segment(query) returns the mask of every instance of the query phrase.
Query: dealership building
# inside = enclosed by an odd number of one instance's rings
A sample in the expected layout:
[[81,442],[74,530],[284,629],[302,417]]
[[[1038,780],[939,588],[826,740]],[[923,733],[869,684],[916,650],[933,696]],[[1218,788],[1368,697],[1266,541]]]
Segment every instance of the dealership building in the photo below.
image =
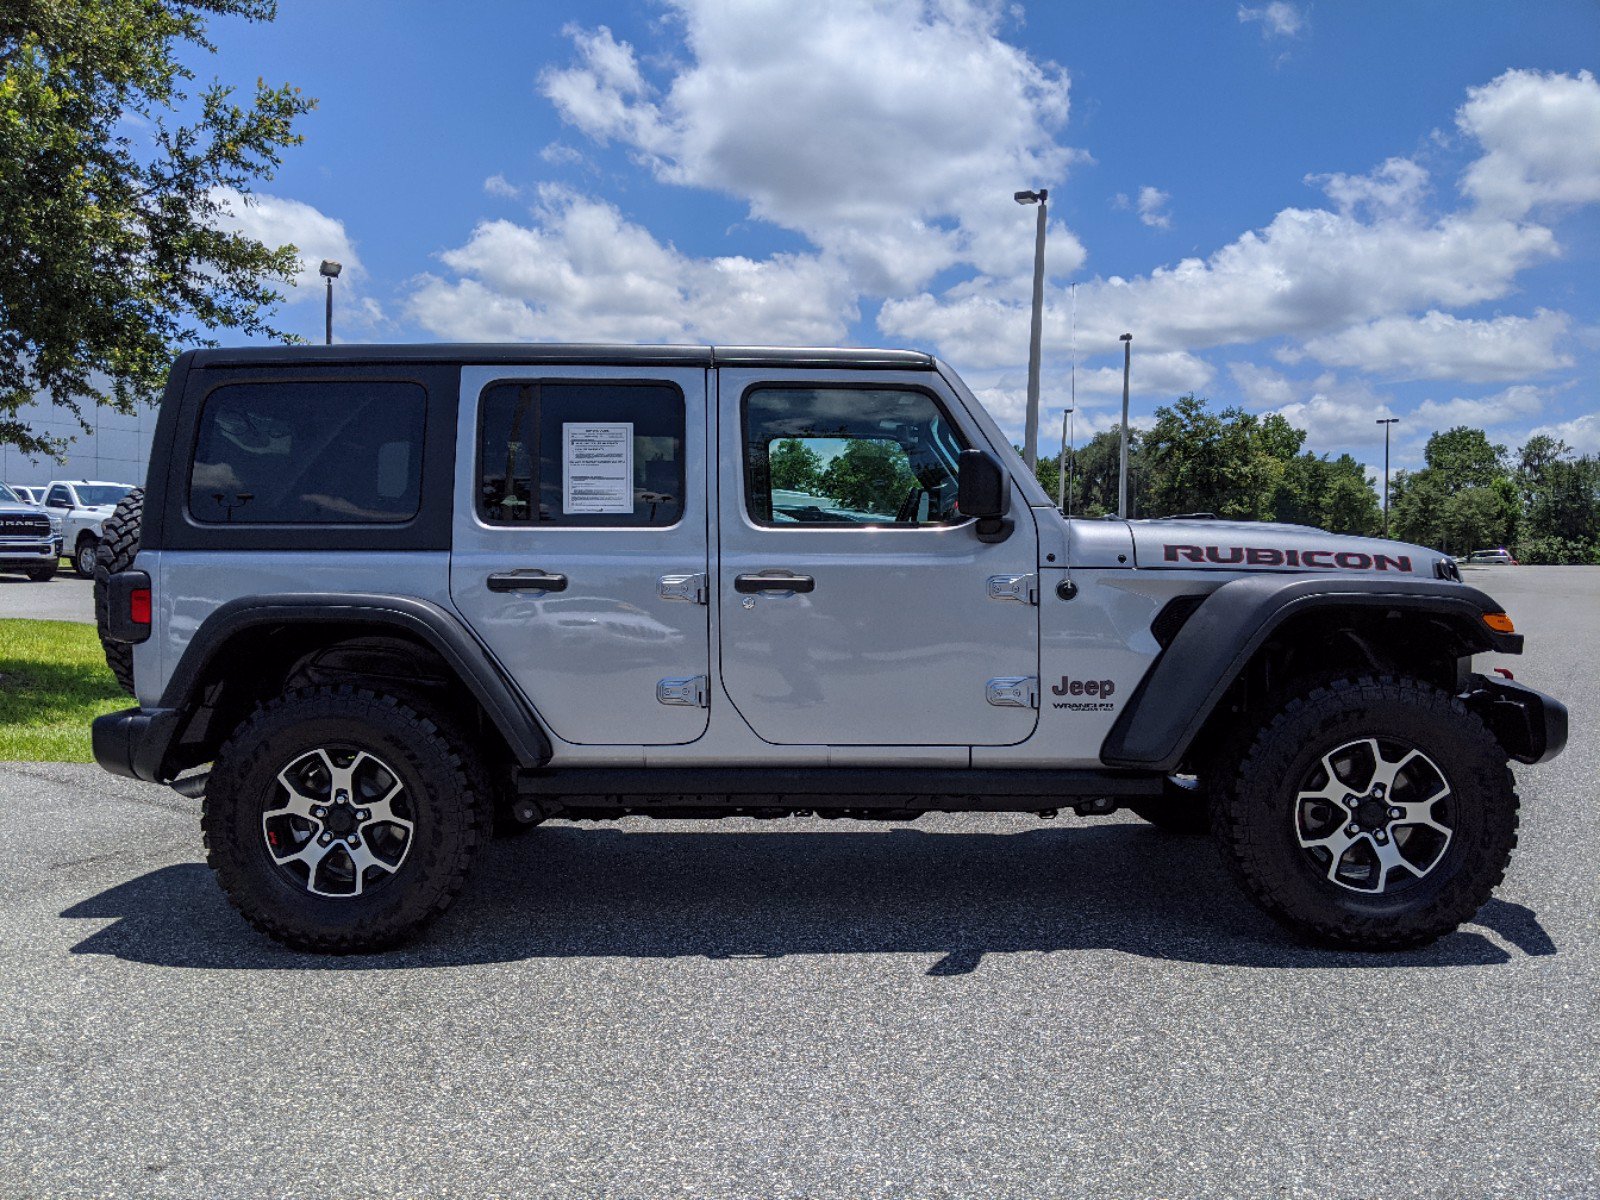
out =
[[109,408],[86,408],[85,415],[93,431],[86,433],[68,410],[36,400],[18,410],[15,417],[36,434],[70,440],[63,463],[45,456],[34,460],[11,445],[0,447],[0,480],[10,484],[37,485],[56,480],[94,480],[143,486],[145,479],[150,447],[157,416],[156,407],[140,407],[134,414],[126,415]]

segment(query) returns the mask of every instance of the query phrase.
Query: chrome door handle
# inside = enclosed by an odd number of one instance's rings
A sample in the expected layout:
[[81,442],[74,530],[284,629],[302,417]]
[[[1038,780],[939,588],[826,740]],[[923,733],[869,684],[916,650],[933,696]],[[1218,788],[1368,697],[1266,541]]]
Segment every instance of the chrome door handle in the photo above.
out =
[[552,574],[535,570],[492,573],[487,579],[487,586],[491,592],[534,591],[560,592],[566,590],[569,578],[563,574]]
[[807,575],[794,575],[742,574],[735,577],[734,584],[736,592],[748,594],[771,592],[809,593],[815,590],[815,579]]

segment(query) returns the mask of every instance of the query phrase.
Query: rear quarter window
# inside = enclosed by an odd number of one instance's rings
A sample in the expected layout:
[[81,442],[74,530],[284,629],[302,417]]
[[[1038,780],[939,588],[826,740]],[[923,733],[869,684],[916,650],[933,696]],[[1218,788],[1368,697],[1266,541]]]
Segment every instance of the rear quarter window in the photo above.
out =
[[419,513],[427,396],[420,384],[398,381],[346,380],[338,381],[292,381],[226,384],[208,393],[201,408],[189,478],[188,508],[196,522],[217,524],[333,524],[382,525],[408,522]]

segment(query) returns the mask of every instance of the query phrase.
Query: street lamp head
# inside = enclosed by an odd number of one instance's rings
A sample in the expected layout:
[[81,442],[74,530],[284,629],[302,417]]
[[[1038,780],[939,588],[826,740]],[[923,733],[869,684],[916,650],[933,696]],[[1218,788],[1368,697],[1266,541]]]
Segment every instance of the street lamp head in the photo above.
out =
[[1119,340],[1125,342],[1131,342],[1133,335],[1130,333],[1125,333],[1119,336]]
[[320,275],[329,279],[338,278],[342,270],[342,264],[336,261],[330,260],[322,260],[320,264],[319,271]]
[[1026,190],[1014,193],[1014,199],[1018,204],[1027,205],[1046,202],[1048,195],[1048,189],[1040,189],[1036,191]]
[[1375,423],[1389,425],[1398,422],[1399,418],[1395,417],[1393,418],[1377,419]]

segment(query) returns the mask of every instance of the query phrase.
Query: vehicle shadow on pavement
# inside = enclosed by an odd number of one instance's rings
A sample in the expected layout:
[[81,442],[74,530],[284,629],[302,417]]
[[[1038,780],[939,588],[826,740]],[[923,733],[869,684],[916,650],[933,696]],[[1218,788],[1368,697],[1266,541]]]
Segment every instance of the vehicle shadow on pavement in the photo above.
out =
[[[1162,959],[1223,965],[1290,968],[1482,966],[1508,962],[1512,956],[1482,933],[1468,928],[1419,951],[1373,955],[1325,950],[1298,944],[1241,897],[1207,839],[1168,836],[1138,825],[1052,828],[1005,834],[890,830],[820,832],[683,830],[637,831],[552,824],[487,848],[456,907],[422,939],[387,954],[335,957],[294,953],[255,933],[229,908],[206,867],[197,863],[164,866],[68,908],[62,917],[112,920],[73,950],[171,967],[335,970],[398,969],[588,956],[733,958],[852,953],[938,954],[928,976],[964,975],[979,968],[985,955],[1106,948]],[[1529,908],[1492,899],[1475,920],[1529,956],[1555,954],[1557,949]]]

